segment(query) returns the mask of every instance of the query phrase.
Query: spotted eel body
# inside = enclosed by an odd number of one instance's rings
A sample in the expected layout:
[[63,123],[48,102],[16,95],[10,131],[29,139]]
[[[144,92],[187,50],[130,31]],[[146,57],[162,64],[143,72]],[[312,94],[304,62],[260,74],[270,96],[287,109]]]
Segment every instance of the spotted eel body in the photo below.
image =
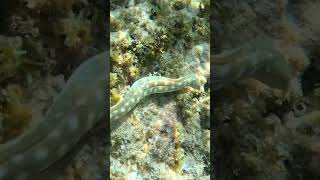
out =
[[288,90],[290,83],[292,71],[288,62],[283,55],[277,48],[274,43],[273,39],[269,37],[262,36],[251,40],[241,45],[241,47],[230,50],[217,55],[211,55],[212,59],[211,63],[213,71],[213,85],[214,83],[213,89],[217,90],[225,87],[229,87],[230,85],[238,82],[242,79],[253,78],[262,82],[273,88]]
[[105,115],[105,104],[107,101],[106,93],[107,83],[106,79],[107,71],[107,66],[109,55],[107,51],[87,60],[79,66],[69,79],[66,85],[60,94],[55,99],[53,104],[48,111],[44,120],[39,123],[34,127],[21,136],[16,139],[0,145],[0,180],[31,179],[30,175],[36,174],[47,167],[60,158],[73,146],[79,141],[80,137],[84,134]]
[[110,122],[111,130],[118,126],[122,123],[119,119],[125,115],[131,110],[135,107],[135,105],[145,97],[152,94],[159,93],[173,92],[185,87],[190,86],[194,88],[198,89],[202,88],[206,81],[205,77],[195,74],[191,74],[184,77],[177,79],[172,79],[160,76],[151,76],[142,78],[135,82],[131,87],[122,101],[117,104],[110,109],[110,116],[111,124]]

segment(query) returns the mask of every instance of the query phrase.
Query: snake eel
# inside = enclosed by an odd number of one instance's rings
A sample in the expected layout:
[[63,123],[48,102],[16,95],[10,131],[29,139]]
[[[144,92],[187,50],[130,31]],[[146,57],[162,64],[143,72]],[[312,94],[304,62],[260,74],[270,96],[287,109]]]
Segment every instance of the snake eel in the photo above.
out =
[[151,76],[142,78],[135,82],[131,87],[125,96],[123,100],[114,106],[110,108],[110,118],[111,122],[110,123],[111,129],[114,129],[122,123],[119,119],[127,114],[131,110],[144,98],[149,95],[157,93],[164,93],[176,91],[185,87],[189,86],[193,88],[198,89],[203,88],[203,86],[206,82],[206,77],[192,73],[186,76],[182,77],[178,79],[173,79],[165,77],[159,76]]
[[94,126],[101,118],[106,116],[106,110],[107,94],[106,96],[107,83],[106,79],[109,56],[109,52],[107,51],[85,61],[77,68],[68,80],[65,86],[55,99],[53,103],[47,112],[44,119],[38,123],[19,137],[4,144],[0,144],[0,180],[18,180],[39,179],[42,171],[59,159],[71,149],[88,130]]

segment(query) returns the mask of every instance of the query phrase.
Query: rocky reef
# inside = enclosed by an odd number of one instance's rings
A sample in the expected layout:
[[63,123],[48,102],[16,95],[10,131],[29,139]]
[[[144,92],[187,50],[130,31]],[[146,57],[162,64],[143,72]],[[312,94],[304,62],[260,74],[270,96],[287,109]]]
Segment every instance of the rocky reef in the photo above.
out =
[[[212,22],[214,29],[213,33],[215,40],[212,60],[213,64],[213,75],[219,79],[212,84],[219,86],[213,92],[215,101],[213,105],[214,109],[213,114],[216,146],[213,150],[215,158],[213,162],[217,179],[319,179],[319,163],[320,151],[319,146],[320,138],[319,134],[318,113],[320,108],[319,103],[319,65],[318,61],[319,55],[319,25],[314,18],[319,16],[315,8],[320,6],[317,1],[253,1],[249,0],[241,1],[226,1],[216,1],[212,4],[214,9]],[[262,36],[268,38],[268,42],[261,43],[258,39]]]
[[[66,81],[82,61],[98,53],[107,48],[107,38],[109,35],[106,30],[107,23],[106,12],[107,6],[106,2],[99,0],[73,0],[69,1],[59,0],[5,0],[1,2],[0,13],[0,84],[1,88],[0,97],[0,144],[4,143],[14,139],[44,119],[45,114],[55,98],[64,87]],[[57,162],[54,166],[46,170],[43,178],[86,179],[105,177],[106,161],[101,162],[100,157],[107,155],[104,129],[96,128],[96,132],[82,143],[84,145],[76,147],[71,156],[66,157],[67,160]]]
[[[194,73],[204,76],[209,81],[210,68],[209,63],[209,1],[179,0],[169,0],[161,1],[142,0],[138,1],[112,1],[110,14],[111,30],[111,62],[110,85],[111,93],[110,102],[111,106],[117,104],[136,80],[151,75],[164,76],[170,78],[179,78]],[[209,124],[210,98],[210,88],[206,86],[200,90],[186,88],[179,91],[166,94],[157,94],[149,96],[141,102],[125,117],[126,121],[111,134],[111,154],[110,175],[112,179],[141,179],[150,178],[175,179],[179,178],[190,179],[209,179],[210,128]]]

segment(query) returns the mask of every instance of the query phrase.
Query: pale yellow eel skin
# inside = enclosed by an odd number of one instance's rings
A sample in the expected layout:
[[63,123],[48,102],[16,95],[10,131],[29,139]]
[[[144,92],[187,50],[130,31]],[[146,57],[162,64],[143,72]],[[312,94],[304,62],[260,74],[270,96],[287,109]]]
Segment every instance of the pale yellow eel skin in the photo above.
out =
[[198,89],[203,88],[203,86],[206,82],[206,77],[192,73],[186,76],[182,77],[178,79],[171,79],[166,77],[158,76],[151,76],[142,78],[135,82],[131,87],[122,101],[117,104],[110,109],[110,120],[111,120],[110,124],[111,130],[116,129],[123,122],[121,118],[125,115],[131,110],[144,98],[149,95],[157,93],[164,93],[176,91],[180,89],[184,88],[188,86]]
[[47,112],[44,120],[43,120],[24,134],[16,139],[0,145],[0,180],[21,180],[36,179],[34,176],[60,158],[74,146],[84,134],[106,114],[106,107],[107,97],[106,93],[107,85],[107,79],[106,81],[109,52],[105,52],[87,60],[79,66],[68,80],[66,85],[62,91],[55,99],[53,104]]

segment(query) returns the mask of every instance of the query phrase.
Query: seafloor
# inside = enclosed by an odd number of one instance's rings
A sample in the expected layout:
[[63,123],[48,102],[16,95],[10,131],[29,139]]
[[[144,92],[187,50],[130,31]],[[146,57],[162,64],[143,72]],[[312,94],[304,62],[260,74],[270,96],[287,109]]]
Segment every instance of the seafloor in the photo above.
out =
[[[111,93],[110,104],[114,105],[121,100],[133,83],[140,78],[152,75],[157,75],[173,78],[178,78],[193,73],[205,76],[208,82],[210,73],[209,58],[209,0],[167,0],[163,1],[141,0],[139,1],[112,1],[110,14],[111,30],[111,64],[110,83]],[[210,99],[209,93],[211,89],[207,86],[202,90],[188,88],[170,93],[151,95],[143,100],[124,118],[125,122],[111,133],[111,152],[110,173],[111,179],[209,179],[210,169],[209,153],[210,149],[210,127],[209,123]]]
[[213,66],[212,73],[216,78],[213,84],[214,89],[213,120],[215,141],[213,165],[217,179],[233,180],[238,179],[254,180],[281,179],[299,180],[306,179],[320,179],[320,89],[319,84],[320,80],[319,51],[320,33],[319,14],[320,2],[311,0],[301,1],[290,0],[278,1],[270,0],[266,1],[246,0],[236,1],[230,0],[216,1],[212,4],[214,10],[211,22],[213,26],[212,38],[214,38],[212,57]]
[[[213,1],[210,12],[208,0],[172,0],[162,1],[140,0],[119,0],[111,2],[111,71],[110,76],[111,106],[120,101],[135,80],[152,74],[177,78],[193,72],[206,76],[209,83],[209,11],[211,16],[212,31],[210,37],[213,43],[211,54],[212,73],[215,77],[211,82],[214,98],[212,123],[214,127],[214,142],[212,164],[217,179],[294,179],[320,179],[320,130],[320,91],[319,86],[320,80],[319,47],[320,35],[319,15],[320,2],[313,0],[300,1],[292,0],[277,1],[235,0]],[[0,11],[0,142],[4,143],[18,136],[35,123],[42,120],[45,113],[71,73],[82,61],[106,48],[109,35],[106,31],[107,23],[104,19],[106,2],[102,0],[6,0],[1,2]],[[111,133],[111,167],[110,176],[115,179],[129,178],[134,179],[209,179],[210,167],[209,157],[210,147],[210,103],[209,88],[207,84],[202,92],[189,88],[174,93],[153,95],[145,99],[125,118],[126,122]],[[104,173],[109,165],[106,161],[109,156],[106,138],[106,129],[104,125],[95,129],[61,161],[48,169],[47,174],[54,179],[103,179],[108,175]]]

